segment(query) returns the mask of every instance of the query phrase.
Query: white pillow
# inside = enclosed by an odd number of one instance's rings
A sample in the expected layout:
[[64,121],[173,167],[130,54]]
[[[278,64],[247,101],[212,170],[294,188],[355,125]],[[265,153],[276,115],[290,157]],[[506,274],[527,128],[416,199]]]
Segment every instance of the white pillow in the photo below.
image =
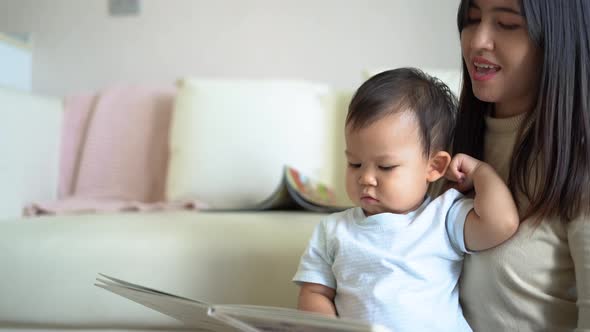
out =
[[[462,77],[460,69],[450,68],[445,68],[425,67],[420,69],[426,73],[439,79],[449,86],[452,92],[458,97],[460,96]],[[380,69],[368,70],[364,71],[363,75],[366,80],[373,76],[384,71],[395,68],[382,68]]]
[[170,131],[170,157],[166,192],[168,200],[194,198],[202,200],[212,208],[231,209],[245,208],[262,201],[271,195],[280,182],[284,165],[290,165],[321,181],[330,181],[333,174],[334,136],[334,108],[330,106],[329,88],[325,85],[298,81],[276,81],[184,79],[180,82]]

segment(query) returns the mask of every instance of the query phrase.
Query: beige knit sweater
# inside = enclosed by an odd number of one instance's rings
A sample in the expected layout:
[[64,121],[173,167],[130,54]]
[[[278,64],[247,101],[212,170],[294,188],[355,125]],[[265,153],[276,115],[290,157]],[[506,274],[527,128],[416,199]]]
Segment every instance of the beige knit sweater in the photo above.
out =
[[[460,283],[460,296],[465,316],[475,332],[524,331],[590,331],[590,218],[586,217],[566,225],[556,220],[544,220],[537,229],[528,221],[521,223],[519,230],[510,240],[495,248],[466,256]],[[518,128],[524,117],[524,115],[504,119],[486,118],[485,155],[486,162],[492,165],[503,178],[507,179]]]

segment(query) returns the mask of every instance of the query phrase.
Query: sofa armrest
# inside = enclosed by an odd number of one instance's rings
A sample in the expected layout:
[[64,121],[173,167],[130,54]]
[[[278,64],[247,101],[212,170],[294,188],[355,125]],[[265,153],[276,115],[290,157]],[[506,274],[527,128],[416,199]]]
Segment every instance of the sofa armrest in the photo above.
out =
[[59,98],[38,96],[33,94],[0,87],[0,184],[0,220],[20,216],[25,205],[30,202],[35,201],[54,200],[57,196],[57,192],[59,172],[59,157],[63,110],[63,104]]

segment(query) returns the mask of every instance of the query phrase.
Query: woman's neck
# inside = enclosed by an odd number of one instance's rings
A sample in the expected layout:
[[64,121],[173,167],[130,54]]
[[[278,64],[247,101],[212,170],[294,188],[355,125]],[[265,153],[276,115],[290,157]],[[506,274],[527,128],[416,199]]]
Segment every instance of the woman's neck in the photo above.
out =
[[492,112],[492,117],[497,118],[508,118],[531,111],[534,107],[530,103],[526,102],[516,103],[512,103],[505,102],[501,103],[495,103]]

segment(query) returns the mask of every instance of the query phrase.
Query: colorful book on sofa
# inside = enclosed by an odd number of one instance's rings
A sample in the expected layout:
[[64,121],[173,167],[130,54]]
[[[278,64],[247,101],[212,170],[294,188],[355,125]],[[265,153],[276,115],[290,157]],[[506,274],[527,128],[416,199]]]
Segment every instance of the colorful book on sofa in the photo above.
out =
[[328,213],[341,211],[349,207],[336,203],[336,197],[332,189],[326,185],[311,178],[303,174],[293,167],[286,166],[284,172],[282,180],[278,187],[269,198],[253,208],[256,210],[287,209],[302,209],[317,212],[323,212]]
[[233,332],[237,331],[254,332],[272,331],[281,332],[384,332],[391,331],[384,327],[346,319],[337,318],[285,308],[247,305],[216,305],[171,294],[118,279],[102,274],[96,280],[95,285],[116,294],[174,318],[182,322],[189,327],[197,328],[201,331],[224,332]]

